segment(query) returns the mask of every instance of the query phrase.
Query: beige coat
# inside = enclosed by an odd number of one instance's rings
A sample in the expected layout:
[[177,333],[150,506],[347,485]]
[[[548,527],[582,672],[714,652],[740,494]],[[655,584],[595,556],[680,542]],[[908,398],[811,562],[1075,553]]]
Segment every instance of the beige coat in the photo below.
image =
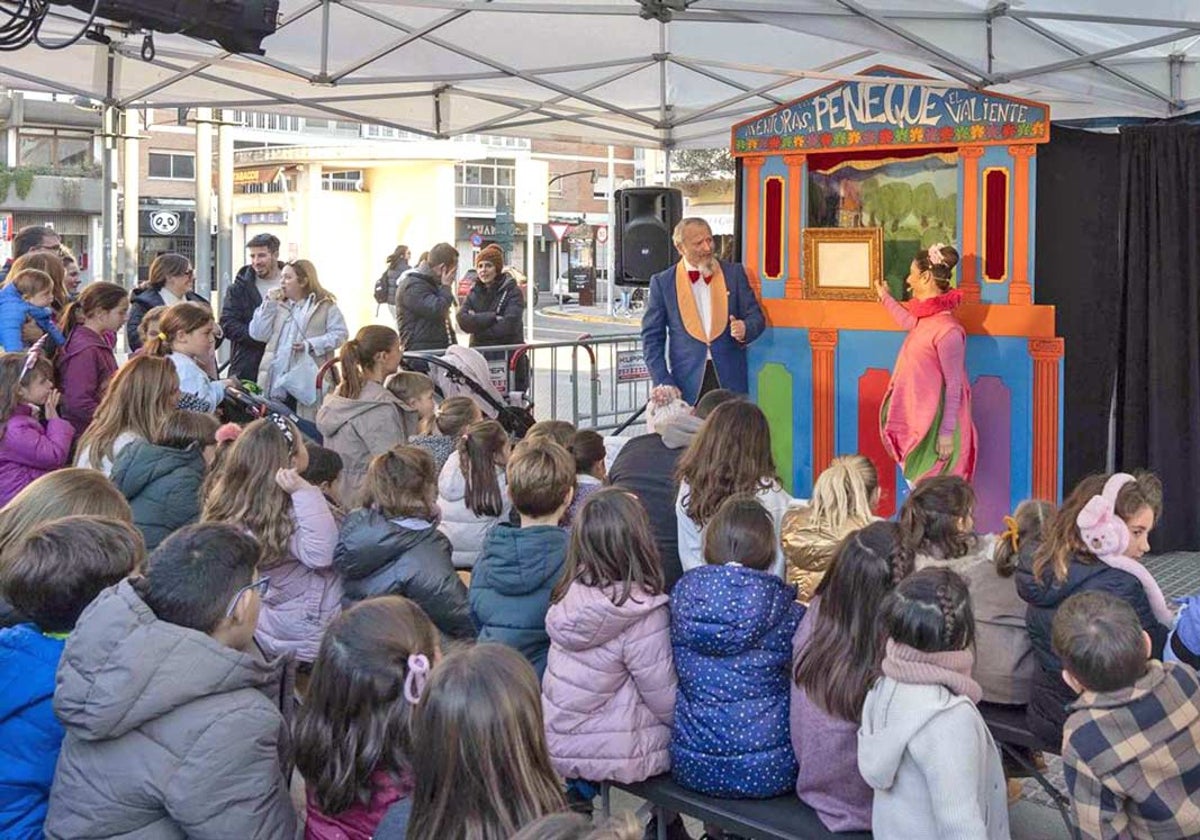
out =
[[[267,344],[259,368],[258,384],[269,397],[275,383],[299,356],[287,347],[282,355],[277,352],[284,331],[301,335],[318,369],[332,359],[336,351],[349,336],[344,317],[332,299],[327,297],[313,302],[310,295],[310,307],[304,308],[304,301],[294,304],[289,301],[277,301],[266,297],[254,312],[249,328],[250,337]],[[312,421],[321,403],[321,393],[316,402],[310,405],[298,404],[296,411],[299,416]],[[325,391],[329,390],[329,377],[325,377]]]
[[361,488],[371,459],[393,447],[407,443],[409,435],[416,432],[415,425],[410,427],[403,406],[395,396],[379,383],[367,381],[357,400],[332,394],[328,396],[316,414],[316,424],[324,439],[324,445],[338,453],[343,461],[343,471],[339,481],[342,504],[348,509],[358,505]]
[[976,550],[963,556],[948,561],[919,553],[915,558],[915,570],[933,566],[945,566],[962,576],[968,584],[976,626],[975,658],[972,676],[982,687],[984,701],[1002,704],[1021,705],[1028,703],[1036,662],[1025,620],[1027,605],[1017,594],[1014,578],[998,576],[993,559],[995,535],[979,535]]

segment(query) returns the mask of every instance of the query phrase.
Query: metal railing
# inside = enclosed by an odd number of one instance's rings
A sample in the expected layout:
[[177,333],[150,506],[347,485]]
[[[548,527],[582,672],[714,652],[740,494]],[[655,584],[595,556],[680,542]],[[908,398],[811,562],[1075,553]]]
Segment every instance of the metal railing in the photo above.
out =
[[[583,333],[577,340],[474,348],[496,358],[489,360],[492,382],[510,402],[530,405],[537,420],[559,419],[569,421],[578,428],[602,432],[617,429],[638,412],[649,399],[651,383],[642,358],[642,341],[639,333],[594,337]],[[631,426],[629,431],[637,431],[641,427]]]

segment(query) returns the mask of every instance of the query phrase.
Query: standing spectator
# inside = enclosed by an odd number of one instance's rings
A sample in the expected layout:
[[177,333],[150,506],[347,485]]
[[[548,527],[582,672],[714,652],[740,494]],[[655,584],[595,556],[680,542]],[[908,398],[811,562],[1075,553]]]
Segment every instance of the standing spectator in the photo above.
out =
[[147,559],[144,575],[103,591],[80,619],[62,654],[53,707],[66,732],[55,774],[45,828],[50,839],[114,837],[173,838],[187,837],[286,838],[295,836],[296,818],[281,769],[279,748],[286,726],[276,704],[282,684],[280,663],[263,661],[253,648],[261,600],[271,581],[257,575],[260,546],[241,526],[209,523],[189,526],[168,539]]
[[278,260],[280,240],[271,234],[259,234],[246,243],[250,263],[242,268],[229,288],[220,313],[220,328],[231,343],[230,375],[236,379],[253,382],[257,380],[265,343],[250,336],[249,327],[254,313],[270,290],[279,287],[282,277],[283,263]]
[[74,255],[64,246],[62,248],[62,261],[66,272],[65,285],[69,300],[75,300],[78,295],[79,287],[81,283],[81,269],[79,264]]
[[334,351],[349,337],[345,320],[332,295],[321,286],[314,264],[306,260],[297,260],[284,265],[282,285],[271,291],[255,311],[249,327],[250,336],[265,343],[257,382],[268,397],[281,400],[306,420],[313,420],[321,401],[315,385],[317,371],[333,357]]
[[387,303],[392,317],[396,318],[396,304],[399,282],[404,273],[410,270],[410,251],[406,245],[400,244],[386,260],[386,268],[376,282],[374,292],[376,303]]
[[430,250],[427,258],[405,273],[399,282],[395,300],[398,333],[406,351],[420,351],[443,350],[456,343],[456,336],[448,314],[455,300],[450,287],[454,282],[458,264],[458,253],[451,244],[439,243]]
[[678,530],[675,509],[676,488],[675,471],[679,459],[699,431],[705,419],[717,405],[738,397],[732,391],[717,389],[706,394],[693,410],[685,403],[678,399],[662,404],[651,401],[647,408],[647,434],[632,439],[623,446],[609,470],[608,481],[634,493],[646,508],[662,561],[665,581],[665,591],[669,593],[683,572],[679,557]]
[[0,284],[5,281],[14,261],[30,253],[46,252],[57,253],[61,247],[61,238],[52,228],[41,226],[28,226],[18,231],[13,240],[13,246],[12,256],[0,269]]
[[91,283],[77,299],[68,304],[61,322],[66,344],[55,360],[63,397],[63,417],[72,424],[80,435],[87,429],[118,366],[109,337],[116,334],[125,322],[130,306],[123,286],[101,281]]
[[127,346],[131,353],[143,346],[138,327],[142,319],[149,310],[159,306],[169,306],[186,301],[208,305],[208,301],[194,291],[195,273],[188,258],[178,254],[168,253],[156,257],[150,266],[148,283],[133,291],[126,329]]
[[170,306],[160,320],[159,332],[149,337],[145,346],[146,355],[169,358],[179,374],[181,392],[180,407],[193,411],[215,412],[225,396],[226,387],[238,384],[232,379],[213,381],[201,364],[211,358],[215,344],[214,334],[216,326],[211,309],[204,304],[185,302]]
[[[495,244],[482,248],[476,259],[478,278],[459,310],[457,318],[460,328],[471,334],[470,346],[481,348],[503,345],[519,345],[524,343],[524,321],[525,299],[514,278],[503,271],[503,251]],[[528,361],[523,356],[514,375],[514,390],[525,391],[528,379]],[[490,360],[507,360],[506,351],[483,351],[483,355]]]

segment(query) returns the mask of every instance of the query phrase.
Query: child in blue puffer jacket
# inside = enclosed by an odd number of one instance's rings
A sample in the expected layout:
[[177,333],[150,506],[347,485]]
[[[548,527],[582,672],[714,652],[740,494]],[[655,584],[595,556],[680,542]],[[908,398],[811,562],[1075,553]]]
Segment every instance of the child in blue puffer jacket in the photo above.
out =
[[53,310],[49,307],[53,301],[53,282],[50,276],[40,270],[26,269],[9,278],[0,289],[0,349],[9,352],[18,352],[26,346],[22,339],[22,328],[27,318],[32,318],[41,330],[49,335],[51,340],[58,346],[65,345],[65,340],[60,330],[53,322]]
[[793,791],[798,770],[790,742],[788,705],[792,650],[791,640],[806,609],[796,601],[796,588],[770,572],[777,550],[774,522],[769,512],[751,495],[737,495],[723,502],[706,529],[704,551],[705,565],[686,572],[671,593],[671,637],[678,677],[674,730],[670,749],[673,776],[680,785],[708,795],[732,798],[768,798]]

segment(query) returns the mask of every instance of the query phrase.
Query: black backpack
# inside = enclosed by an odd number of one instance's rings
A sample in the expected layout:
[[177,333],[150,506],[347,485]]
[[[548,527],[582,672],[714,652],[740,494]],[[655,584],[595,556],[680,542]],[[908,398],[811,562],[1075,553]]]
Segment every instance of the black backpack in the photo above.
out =
[[375,282],[373,291],[374,299],[377,304],[382,304],[395,302],[390,299],[390,294],[393,288],[390,280],[388,276],[388,271],[385,270]]

